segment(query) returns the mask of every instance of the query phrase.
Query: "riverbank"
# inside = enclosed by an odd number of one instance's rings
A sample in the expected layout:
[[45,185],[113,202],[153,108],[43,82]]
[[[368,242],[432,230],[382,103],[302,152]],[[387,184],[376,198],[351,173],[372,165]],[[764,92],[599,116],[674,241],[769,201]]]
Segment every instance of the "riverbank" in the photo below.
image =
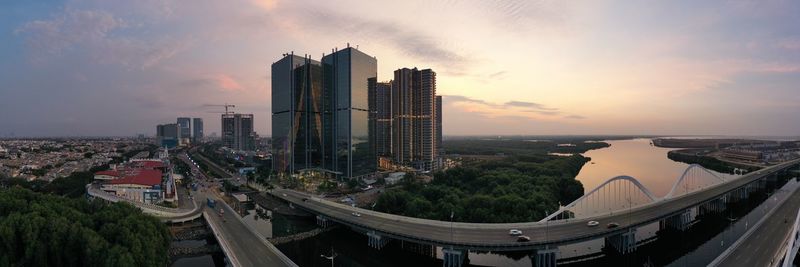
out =
[[723,160],[716,157],[710,156],[713,150],[703,149],[681,149],[667,152],[667,157],[672,160],[689,164],[697,164],[705,168],[713,170],[721,173],[734,174],[737,169],[744,170],[747,172],[755,171],[761,168],[760,166],[756,166],[749,164],[744,164]]

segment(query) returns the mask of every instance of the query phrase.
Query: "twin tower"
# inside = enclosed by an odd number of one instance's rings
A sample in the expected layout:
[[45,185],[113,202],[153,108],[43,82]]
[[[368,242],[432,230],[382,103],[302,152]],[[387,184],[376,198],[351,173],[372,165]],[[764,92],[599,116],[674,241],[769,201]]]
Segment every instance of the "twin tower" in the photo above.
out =
[[321,62],[306,56],[287,54],[271,66],[272,96],[272,144],[273,170],[282,175],[301,173],[321,174],[333,178],[359,178],[376,174],[379,160],[383,162],[389,161],[391,166],[409,166],[424,170],[431,170],[436,164],[441,135],[441,99],[435,95],[436,86],[435,71],[403,68],[395,71],[395,80],[387,83],[377,82],[377,59],[354,48],[349,47],[323,56]]

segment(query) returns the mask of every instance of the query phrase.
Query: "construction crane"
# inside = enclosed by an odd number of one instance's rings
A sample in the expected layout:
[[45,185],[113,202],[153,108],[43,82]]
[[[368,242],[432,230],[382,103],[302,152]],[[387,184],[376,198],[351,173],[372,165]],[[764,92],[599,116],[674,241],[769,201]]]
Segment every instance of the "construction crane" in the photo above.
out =
[[[228,108],[232,108],[236,107],[235,105],[226,103],[221,105],[217,104],[206,104],[202,106],[207,107],[223,107],[225,108],[225,112],[222,114],[231,114],[234,112],[230,112],[229,113]],[[218,112],[213,112],[216,113]]]

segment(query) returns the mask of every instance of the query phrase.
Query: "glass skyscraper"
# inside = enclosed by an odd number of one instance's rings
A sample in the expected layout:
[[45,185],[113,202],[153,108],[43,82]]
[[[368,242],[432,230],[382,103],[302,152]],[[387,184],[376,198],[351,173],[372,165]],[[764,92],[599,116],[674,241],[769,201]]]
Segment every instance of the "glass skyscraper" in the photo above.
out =
[[272,81],[273,167],[278,173],[289,174],[308,169],[322,170],[340,177],[350,178],[374,172],[376,165],[374,151],[370,150],[368,91],[374,85],[377,78],[377,62],[375,58],[353,48],[348,47],[323,57],[321,62],[291,54],[287,55],[272,65]]

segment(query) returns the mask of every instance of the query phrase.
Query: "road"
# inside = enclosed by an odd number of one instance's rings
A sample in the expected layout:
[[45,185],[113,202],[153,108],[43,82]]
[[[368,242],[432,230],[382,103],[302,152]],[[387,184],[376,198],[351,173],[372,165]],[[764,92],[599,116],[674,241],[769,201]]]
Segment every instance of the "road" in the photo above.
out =
[[[194,197],[197,204],[203,206],[205,211],[210,215],[206,218],[210,224],[213,224],[218,231],[215,231],[215,235],[224,240],[218,241],[227,243],[233,255],[227,255],[236,261],[242,266],[296,266],[283,255],[277,248],[270,244],[263,238],[246,225],[238,216],[236,212],[232,209],[215,193],[217,185],[208,180],[186,156],[187,155],[183,154],[178,157],[187,163],[194,172],[201,173],[197,177],[199,183],[203,183],[208,186],[195,192]],[[214,199],[217,203],[215,208],[211,209],[207,204],[207,198]],[[224,210],[223,216],[218,216],[220,209]]]
[[753,230],[754,232],[749,236],[721,262],[719,266],[769,266],[775,254],[783,244],[784,240],[788,232],[792,230],[792,224],[797,216],[798,208],[800,208],[800,190],[793,192],[791,197],[778,207],[772,215],[757,228]]
[[[317,198],[306,194],[284,189],[272,190],[272,194],[318,214],[322,214],[338,222],[367,230],[374,230],[393,238],[440,246],[453,246],[463,249],[495,251],[510,250],[527,250],[549,245],[560,245],[579,242],[626,232],[626,228],[642,226],[682,212],[701,203],[718,198],[734,189],[764,177],[773,171],[797,164],[800,159],[746,175],[738,179],[702,191],[655,203],[612,215],[581,219],[564,220],[548,222],[507,223],[501,224],[459,223],[422,219],[383,213],[353,207]],[[518,229],[531,238],[530,242],[516,242],[516,238],[508,235],[509,229]],[[590,227],[586,225],[589,220],[600,221],[600,226]],[[617,222],[620,226],[613,229],[603,227],[610,222]],[[353,211],[360,213],[360,217],[352,216]]]
[[[206,210],[207,214],[214,214],[207,219],[216,226],[219,232],[214,232],[221,238],[225,239],[234,254],[233,257],[243,266],[294,266],[285,263],[281,256],[280,252],[273,246],[268,245],[266,240],[264,240],[258,235],[254,233],[240,220],[235,218],[236,214],[229,206],[222,203],[219,199],[214,210],[206,206]],[[200,193],[198,198],[204,199],[211,195]],[[224,211],[224,215],[221,217],[217,215],[221,207]]]

